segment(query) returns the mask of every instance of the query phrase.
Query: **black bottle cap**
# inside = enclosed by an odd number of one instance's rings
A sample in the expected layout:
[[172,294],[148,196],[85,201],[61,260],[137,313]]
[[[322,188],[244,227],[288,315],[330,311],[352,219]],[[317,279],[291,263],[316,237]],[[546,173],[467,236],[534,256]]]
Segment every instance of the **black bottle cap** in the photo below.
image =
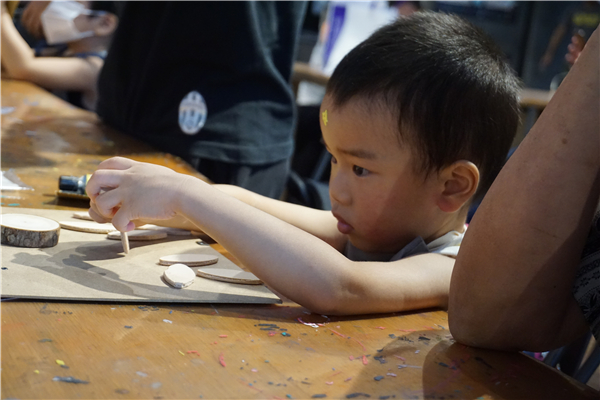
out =
[[60,176],[59,179],[59,190],[73,192],[79,192],[83,189],[81,188],[80,187],[80,179],[79,177],[71,176]]

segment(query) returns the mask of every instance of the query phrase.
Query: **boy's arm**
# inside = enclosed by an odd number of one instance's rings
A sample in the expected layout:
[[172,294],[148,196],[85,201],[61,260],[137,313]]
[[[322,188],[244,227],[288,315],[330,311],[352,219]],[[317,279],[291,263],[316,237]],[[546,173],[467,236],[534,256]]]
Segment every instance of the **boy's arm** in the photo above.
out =
[[[326,314],[359,314],[398,311],[424,307],[445,306],[446,302],[453,259],[433,254],[411,257],[400,261],[386,263],[352,262],[330,245],[315,236],[257,208],[243,202],[194,177],[177,174],[166,168],[119,158],[103,161],[86,186],[92,203],[91,215],[98,219],[97,213],[106,217],[112,216],[114,209],[119,208],[111,219],[116,228],[124,232],[133,228],[130,221],[142,218],[169,219],[176,215],[184,216],[222,245],[246,267],[277,292],[315,312]],[[113,189],[99,195],[101,187]],[[168,183],[170,190],[164,190]]]
[[95,90],[96,80],[103,63],[101,59],[94,57],[87,59],[72,57],[61,58],[57,57],[35,57],[33,51],[17,31],[4,3],[2,3],[1,26],[1,61],[6,73],[12,78],[29,81],[49,89],[86,91]]
[[[309,233],[321,239],[339,251],[343,251],[347,238],[337,230],[337,221],[329,211],[324,211],[269,198],[255,193],[243,188],[234,185],[216,184],[211,186],[251,206],[267,213]],[[201,228],[186,218],[180,215],[177,215],[172,218],[165,220],[144,219],[135,221],[137,226],[145,224],[154,224],[162,226],[192,230],[200,230]]]
[[[195,190],[187,191],[180,199],[180,212],[198,225],[205,232],[231,252],[246,267],[276,291],[315,312],[324,314],[341,315],[389,312],[436,306],[446,306],[453,259],[435,254],[421,255],[390,263],[362,262],[352,262],[331,246],[309,233],[311,220],[302,223],[306,229],[300,229],[255,207],[246,204],[211,187],[205,187],[203,182],[195,180],[188,185],[199,184]],[[301,216],[294,221],[300,222]]]
[[230,185],[220,185],[218,184],[213,186],[221,191],[242,201],[247,204],[252,206],[307,232],[321,239],[339,251],[343,251],[347,240],[346,236],[340,233],[337,227],[337,221],[330,211],[319,210],[266,197],[236,186]]
[[549,350],[570,342],[589,329],[573,296],[572,289],[582,250],[600,196],[599,35],[598,29],[592,36],[580,56],[531,131],[504,167],[476,213],[462,243],[452,278],[449,303],[450,328],[455,339],[470,345],[502,349]]

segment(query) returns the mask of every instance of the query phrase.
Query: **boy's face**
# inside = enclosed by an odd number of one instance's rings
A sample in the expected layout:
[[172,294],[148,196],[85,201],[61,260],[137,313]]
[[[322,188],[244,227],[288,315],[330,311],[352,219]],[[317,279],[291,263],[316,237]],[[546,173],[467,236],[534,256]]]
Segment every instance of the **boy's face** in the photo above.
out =
[[365,100],[353,99],[342,107],[334,108],[330,98],[326,96],[320,109],[320,121],[324,141],[332,157],[332,167],[329,188],[333,214],[338,220],[338,230],[347,235],[353,245],[364,251],[395,253],[419,235],[426,240],[439,233],[441,214],[436,204],[436,195],[439,191],[438,175],[434,174],[427,178],[415,172],[413,167],[415,154],[408,145],[399,143],[396,120],[389,111],[377,106],[365,107]]

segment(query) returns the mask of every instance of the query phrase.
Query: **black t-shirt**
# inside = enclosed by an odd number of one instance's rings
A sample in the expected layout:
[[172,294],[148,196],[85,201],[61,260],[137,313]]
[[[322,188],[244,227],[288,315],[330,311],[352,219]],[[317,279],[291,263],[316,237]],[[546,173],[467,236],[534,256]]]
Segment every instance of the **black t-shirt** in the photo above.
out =
[[[257,165],[285,160],[292,154],[295,113],[293,93],[289,84],[295,55],[297,39],[305,10],[305,2],[270,1],[264,2],[216,2],[192,1],[145,2],[131,1],[124,6],[118,27],[99,79],[99,96],[97,111],[102,120],[117,129],[148,142],[157,148],[189,160],[197,157],[234,163]],[[184,133],[186,122],[201,125],[205,115],[205,123],[196,134]],[[200,107],[182,115],[183,101],[186,97]]]

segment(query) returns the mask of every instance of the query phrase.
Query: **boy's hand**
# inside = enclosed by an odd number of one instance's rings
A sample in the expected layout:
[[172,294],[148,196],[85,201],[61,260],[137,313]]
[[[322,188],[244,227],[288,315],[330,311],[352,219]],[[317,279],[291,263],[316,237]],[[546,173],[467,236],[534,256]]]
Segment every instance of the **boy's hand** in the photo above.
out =
[[166,167],[150,164],[137,162],[126,158],[116,157],[102,162],[87,184],[86,191],[90,199],[90,216],[99,222],[111,221],[117,230],[124,232],[130,231],[135,228],[134,220],[145,219],[163,220],[173,218],[176,214],[177,199],[180,194],[179,188],[184,188],[183,182],[187,181],[185,175],[179,174]]

